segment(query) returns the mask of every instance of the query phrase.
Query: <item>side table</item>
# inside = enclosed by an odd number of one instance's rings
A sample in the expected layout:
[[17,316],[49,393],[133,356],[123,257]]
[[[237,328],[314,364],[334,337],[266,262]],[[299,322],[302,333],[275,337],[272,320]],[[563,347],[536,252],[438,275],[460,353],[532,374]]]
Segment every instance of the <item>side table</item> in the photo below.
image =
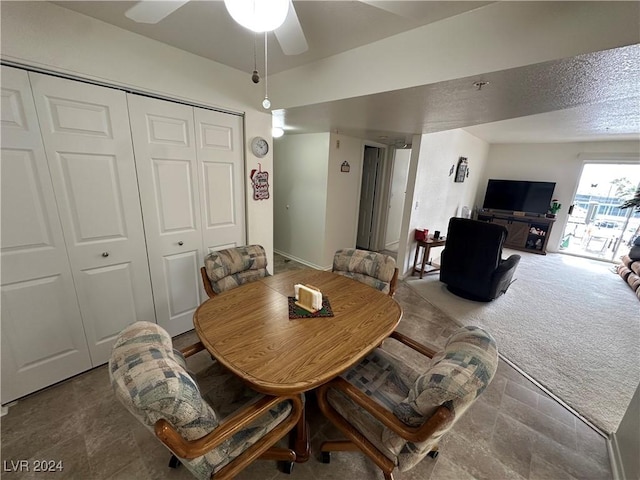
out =
[[[440,266],[432,263],[429,259],[429,255],[431,248],[445,246],[446,240],[442,238],[437,240],[429,239],[425,241],[417,241],[417,244],[412,273],[412,277],[416,272],[420,272],[420,279],[422,279],[424,274],[436,272],[440,270]],[[422,248],[423,252],[421,266],[418,268],[418,263],[419,253]],[[425,272],[427,266],[431,267]]]

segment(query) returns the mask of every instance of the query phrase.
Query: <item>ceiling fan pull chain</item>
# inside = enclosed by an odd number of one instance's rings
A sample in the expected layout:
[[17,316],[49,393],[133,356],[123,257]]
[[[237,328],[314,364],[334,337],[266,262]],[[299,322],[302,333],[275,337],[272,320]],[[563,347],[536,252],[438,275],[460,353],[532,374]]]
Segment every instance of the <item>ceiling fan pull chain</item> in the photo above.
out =
[[267,66],[268,60],[268,52],[267,45],[268,43],[267,32],[264,33],[265,57],[265,69],[264,73],[265,87],[265,97],[262,103],[263,108],[267,110],[271,108],[271,103],[268,97],[268,70]]

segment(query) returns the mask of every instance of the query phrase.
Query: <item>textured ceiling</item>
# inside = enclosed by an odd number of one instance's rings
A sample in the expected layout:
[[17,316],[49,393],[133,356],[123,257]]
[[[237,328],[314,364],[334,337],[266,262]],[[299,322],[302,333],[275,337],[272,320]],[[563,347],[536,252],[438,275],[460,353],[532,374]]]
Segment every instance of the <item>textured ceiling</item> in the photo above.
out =
[[[637,139],[640,131],[640,44],[580,56],[485,74],[480,78],[470,77],[405,89],[278,111],[276,115],[283,118],[285,125],[300,125],[300,132],[318,132],[332,129],[367,138],[389,136],[391,143],[411,142],[409,133],[428,133],[464,127],[470,132],[493,142],[505,142],[540,141],[544,138],[556,141],[596,140],[611,136],[619,140]],[[478,79],[488,83],[479,90],[474,84]],[[525,116],[512,125],[507,120]],[[475,126],[500,121],[498,125]],[[561,131],[566,137],[559,137]]]
[[[409,143],[413,134],[434,132],[454,128],[465,128],[473,134],[490,142],[543,142],[639,139],[640,133],[640,47],[635,45],[562,60],[484,74],[479,78],[464,78],[416,87],[313,105],[302,106],[274,112],[276,122],[282,122],[290,132],[337,131],[386,143]],[[420,26],[487,5],[494,2],[440,1],[398,1],[388,2],[340,1],[295,1],[295,7],[309,45],[309,51],[299,56],[284,56],[271,33],[269,43],[269,73],[272,74],[316,61]],[[254,69],[254,36],[230,19],[222,1],[192,0],[155,25],[138,24],[125,17],[124,12],[137,2],[123,1],[57,1],[53,3],[164,43],[249,73]],[[472,84],[479,79],[490,83],[479,90]],[[259,51],[263,48],[261,37],[255,40]],[[257,54],[259,70],[261,55]]]

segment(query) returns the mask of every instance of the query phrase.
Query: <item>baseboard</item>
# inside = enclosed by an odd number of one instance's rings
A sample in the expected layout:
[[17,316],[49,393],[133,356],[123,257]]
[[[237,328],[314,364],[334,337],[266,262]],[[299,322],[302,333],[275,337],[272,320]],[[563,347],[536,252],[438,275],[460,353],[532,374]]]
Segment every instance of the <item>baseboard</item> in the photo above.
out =
[[623,462],[622,461],[618,444],[616,435],[614,432],[607,440],[607,446],[611,467],[612,472],[613,480],[626,480],[626,476],[624,470]]
[[276,253],[284,257],[292,260],[314,269],[328,271],[332,269],[332,266],[326,267],[320,266],[291,255],[291,254],[274,249],[274,253]]
[[3,417],[9,413],[9,408],[14,406],[17,405],[18,402],[17,401],[13,401],[1,406],[0,415],[1,416]]

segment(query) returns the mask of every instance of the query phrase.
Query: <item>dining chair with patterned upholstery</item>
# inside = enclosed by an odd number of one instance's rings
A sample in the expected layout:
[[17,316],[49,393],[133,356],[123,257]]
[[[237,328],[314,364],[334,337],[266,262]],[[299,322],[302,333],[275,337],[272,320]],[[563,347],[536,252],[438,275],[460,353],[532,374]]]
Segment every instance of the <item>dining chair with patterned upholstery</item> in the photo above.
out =
[[207,294],[211,298],[218,294],[264,277],[268,276],[266,252],[261,245],[248,245],[211,252],[205,259],[201,272],[204,288]]
[[294,450],[272,447],[296,426],[303,409],[303,398],[298,395],[276,397],[262,395],[248,388],[238,379],[215,362],[197,374],[190,373],[185,359],[205,348],[200,342],[181,351],[174,349],[170,335],[161,327],[153,323],[139,321],[122,330],[116,341],[109,364],[110,380],[116,396],[129,412],[149,429],[173,453],[169,466],[176,467],[181,463],[198,479],[231,479],[257,458],[283,461],[285,472],[290,473],[296,457]]
[[373,287],[391,296],[395,293],[398,275],[398,270],[396,267],[396,262],[393,257],[379,253],[365,250],[347,248],[338,250],[334,255],[332,271],[341,275],[349,277]]
[[362,451],[383,471],[386,480],[393,480],[393,470],[408,471],[427,455],[435,458],[438,453],[438,444],[441,438],[466,411],[491,382],[497,368],[498,356],[495,342],[489,333],[477,327],[463,327],[450,336],[443,350],[438,353],[395,331],[391,337],[430,359],[420,370],[402,359],[404,347],[391,353],[380,346],[354,367],[318,389],[318,404],[323,414],[346,436],[348,440],[328,441],[321,445],[322,462],[330,463],[330,451]]

